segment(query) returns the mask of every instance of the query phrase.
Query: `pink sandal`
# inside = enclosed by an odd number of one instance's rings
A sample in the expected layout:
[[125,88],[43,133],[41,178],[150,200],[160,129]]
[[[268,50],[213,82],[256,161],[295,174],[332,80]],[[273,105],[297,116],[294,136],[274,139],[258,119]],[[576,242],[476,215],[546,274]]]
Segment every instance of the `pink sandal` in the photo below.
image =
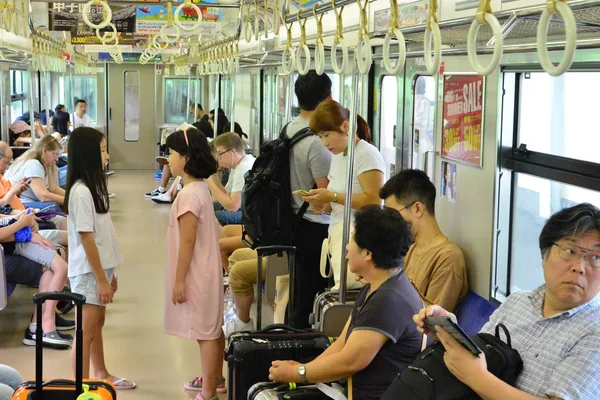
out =
[[[197,377],[184,384],[184,388],[189,391],[202,391],[202,377]],[[217,394],[226,394],[227,392],[226,382],[224,377],[221,377],[218,382],[216,390]]]

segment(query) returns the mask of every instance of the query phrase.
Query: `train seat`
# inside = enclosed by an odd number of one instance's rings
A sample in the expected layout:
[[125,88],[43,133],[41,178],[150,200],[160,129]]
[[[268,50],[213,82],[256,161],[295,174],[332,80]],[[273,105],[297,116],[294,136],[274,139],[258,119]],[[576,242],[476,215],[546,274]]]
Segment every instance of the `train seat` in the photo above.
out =
[[492,313],[496,310],[497,306],[470,290],[469,290],[465,298],[460,303],[455,311],[459,326],[468,334],[478,333],[483,326],[489,319]]

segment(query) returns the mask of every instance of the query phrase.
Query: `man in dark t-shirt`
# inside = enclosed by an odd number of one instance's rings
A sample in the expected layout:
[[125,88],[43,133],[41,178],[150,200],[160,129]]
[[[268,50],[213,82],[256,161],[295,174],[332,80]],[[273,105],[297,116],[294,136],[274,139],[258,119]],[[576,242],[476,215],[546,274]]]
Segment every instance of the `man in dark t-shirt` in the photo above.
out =
[[413,316],[422,306],[421,300],[402,269],[404,257],[412,242],[409,225],[395,210],[374,205],[361,208],[355,215],[355,233],[347,248],[351,271],[362,277],[366,282],[356,301],[351,315],[341,335],[326,351],[313,361],[305,365],[292,361],[274,361],[270,370],[269,379],[279,382],[328,382],[353,376],[353,399],[358,400],[375,400],[380,398],[400,371],[413,362],[420,350],[421,336],[414,327]]

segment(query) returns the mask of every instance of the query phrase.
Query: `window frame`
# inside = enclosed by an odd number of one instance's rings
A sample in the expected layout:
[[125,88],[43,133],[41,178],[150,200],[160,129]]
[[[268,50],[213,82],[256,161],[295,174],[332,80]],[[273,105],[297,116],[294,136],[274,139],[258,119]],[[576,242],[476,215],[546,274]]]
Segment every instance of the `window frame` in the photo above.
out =
[[[526,143],[520,143],[520,124],[521,84],[525,74],[540,72],[534,69],[520,70],[508,70],[504,69],[501,80],[502,90],[499,99],[501,103],[500,130],[496,192],[495,230],[497,235],[493,269],[491,280],[491,299],[497,302],[503,302],[511,293],[511,273],[513,261],[513,230],[516,206],[517,174],[524,174],[551,181],[600,192],[600,163],[596,163],[527,149]],[[499,287],[499,281],[506,279],[504,287]],[[573,69],[569,73],[581,73],[585,71]],[[499,277],[499,273],[505,273],[506,277]]]

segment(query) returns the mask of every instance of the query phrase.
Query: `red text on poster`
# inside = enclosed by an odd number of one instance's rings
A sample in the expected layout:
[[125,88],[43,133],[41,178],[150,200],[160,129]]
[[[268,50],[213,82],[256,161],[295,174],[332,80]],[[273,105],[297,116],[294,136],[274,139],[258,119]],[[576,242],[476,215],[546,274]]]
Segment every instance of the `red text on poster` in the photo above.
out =
[[447,75],[444,81],[444,97],[442,143],[442,156],[458,160],[464,163],[480,166],[482,153],[482,126],[483,104],[483,77],[476,75]]

